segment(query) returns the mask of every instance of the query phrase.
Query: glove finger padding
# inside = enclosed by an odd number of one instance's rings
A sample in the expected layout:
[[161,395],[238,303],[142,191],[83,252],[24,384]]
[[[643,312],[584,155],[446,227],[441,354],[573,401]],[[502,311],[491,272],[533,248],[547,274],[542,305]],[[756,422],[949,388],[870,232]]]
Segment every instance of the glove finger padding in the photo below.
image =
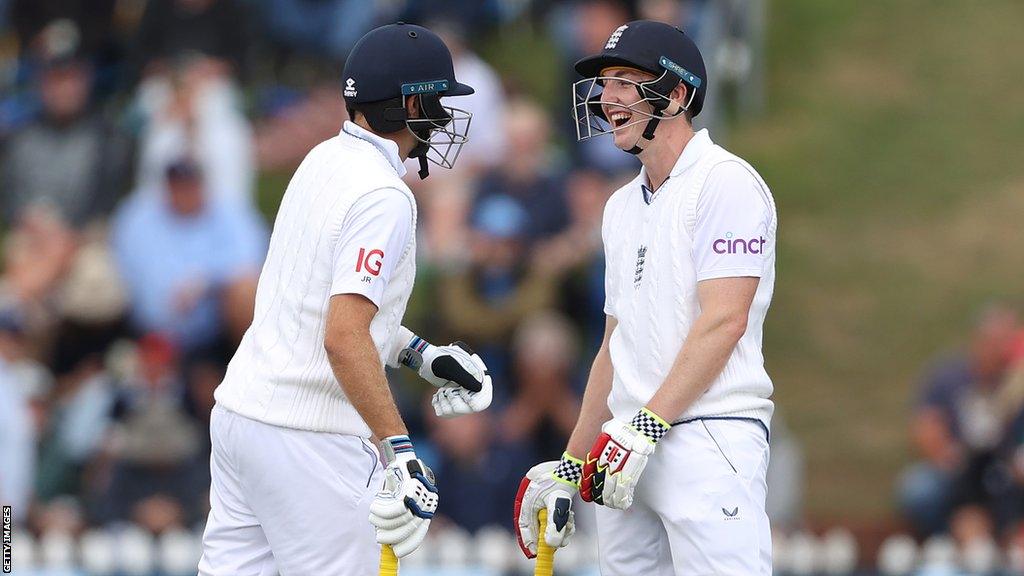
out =
[[398,557],[404,557],[416,550],[425,538],[429,527],[429,521],[421,520],[416,526],[415,530],[410,536],[403,540],[392,545],[393,550]]
[[406,506],[404,501],[397,498],[383,498],[378,493],[378,497],[374,499],[370,506],[371,520],[374,525],[383,528],[392,528],[405,522],[407,514],[411,514]]
[[[479,356],[474,354],[469,358],[477,373],[482,375],[482,379],[478,384],[475,391],[464,385],[459,384],[452,380],[445,380],[441,387],[433,396],[432,403],[436,415],[445,418],[468,414],[485,410],[491,404],[493,393],[492,380]],[[432,366],[445,359],[451,359],[446,365],[456,362],[457,354],[467,354],[468,347],[461,343],[457,343],[442,350],[456,350],[455,355],[439,357],[432,362]],[[465,376],[472,379],[476,376]],[[427,377],[423,376],[430,381],[434,381]]]
[[[431,469],[416,458],[407,436],[395,436],[382,442],[385,458],[389,462],[385,470],[384,486],[371,503],[369,519],[374,526],[378,543],[392,545],[395,553],[399,557],[409,554],[419,546],[424,537],[438,505],[438,495]],[[387,446],[398,446],[402,453],[395,449],[388,455]]]
[[449,418],[472,413],[476,411],[470,405],[466,397],[472,394],[460,388],[450,387],[445,387],[435,392],[432,402],[436,415],[440,417]]
[[442,388],[434,393],[431,402],[436,415],[440,417],[451,417],[457,415],[453,406],[452,405],[450,395],[446,393],[447,388]]
[[377,529],[377,541],[382,544],[395,544],[403,541],[408,538],[417,530],[420,525],[425,524],[425,520],[408,514],[398,522],[389,523],[390,527],[378,525],[374,525]]

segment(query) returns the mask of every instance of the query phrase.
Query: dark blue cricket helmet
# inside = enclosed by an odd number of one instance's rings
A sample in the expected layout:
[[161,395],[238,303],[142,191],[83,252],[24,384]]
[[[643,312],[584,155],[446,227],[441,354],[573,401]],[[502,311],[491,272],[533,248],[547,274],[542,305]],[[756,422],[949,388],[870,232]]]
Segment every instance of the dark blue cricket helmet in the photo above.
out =
[[353,47],[346,62],[343,75],[345,101],[349,106],[379,101],[419,93],[435,93],[441,96],[460,96],[472,94],[474,90],[470,86],[456,82],[452,57],[448,48],[437,34],[421,26],[399,22],[379,27],[367,33]]
[[[448,168],[452,166],[466,140],[471,116],[468,112],[442,105],[439,98],[449,96],[464,96],[474,93],[473,88],[456,80],[452,57],[448,48],[437,34],[421,26],[400,22],[372,29],[358,41],[349,54],[343,73],[343,94],[350,116],[354,110],[362,113],[373,131],[383,134],[409,129],[421,143],[409,155],[420,159],[420,177],[427,176],[426,160]],[[420,114],[413,119],[408,116],[405,101],[410,95],[418,99]]]
[[[642,138],[629,152],[638,154],[653,137],[659,122],[687,112],[691,118],[697,116],[703,108],[707,87],[707,73],[704,60],[698,47],[681,29],[665,23],[648,20],[639,20],[626,23],[613,31],[601,52],[584,58],[575,63],[575,70],[584,78],[574,83],[574,114],[577,124],[577,135],[580,140],[612,132],[621,127],[605,126],[594,122],[595,117],[610,125],[601,108],[600,92],[608,70],[616,68],[633,68],[655,75],[653,80],[635,83],[640,101],[649,103],[654,111],[648,117]],[[685,85],[688,95],[685,103],[674,103],[668,96],[680,83]],[[630,108],[631,112],[644,114],[640,109]]]

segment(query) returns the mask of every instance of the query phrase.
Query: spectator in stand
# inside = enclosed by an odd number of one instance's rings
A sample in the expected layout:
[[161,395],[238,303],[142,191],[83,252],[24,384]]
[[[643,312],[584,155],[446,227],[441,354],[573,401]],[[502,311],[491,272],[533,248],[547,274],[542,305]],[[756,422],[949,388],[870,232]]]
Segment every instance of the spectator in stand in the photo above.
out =
[[1000,405],[1000,387],[1007,375],[1009,346],[1019,325],[1017,311],[1002,305],[995,305],[984,311],[975,324],[968,350],[944,360],[931,370],[924,381],[911,423],[912,441],[923,460],[912,466],[903,476],[900,487],[901,505],[909,521],[920,534],[933,534],[949,527],[963,540],[969,540],[981,532],[991,531],[990,505],[997,499],[988,480],[993,472],[994,456],[1005,432],[1007,423]]
[[[553,269],[546,265],[543,253],[535,256],[540,265],[531,264],[526,244],[529,216],[519,202],[506,195],[493,195],[479,203],[474,215],[470,246],[472,250],[468,266],[451,270],[442,278],[441,307],[446,327],[474,344],[496,381],[506,381],[509,362],[507,350],[513,333],[521,320],[534,312],[553,306],[558,280]],[[495,405],[501,405],[502,391],[495,389]]]
[[109,45],[113,37],[113,23],[116,0],[12,0],[9,7],[11,23],[15,30],[20,41],[21,54],[28,55],[32,50],[32,44],[42,32],[56,21],[62,20],[70,24],[78,31],[77,35],[83,51],[90,55],[98,55],[109,49]]
[[[559,85],[570,85],[579,77],[573,70],[573,63],[585,55],[600,52],[614,30],[632,19],[632,14],[626,2],[619,0],[587,0],[579,3],[567,2],[553,10],[550,17],[550,36],[557,44],[563,64],[558,69],[565,71],[567,77],[560,80]],[[565,132],[564,139],[571,144],[570,151],[574,166],[599,169],[612,173],[635,172],[639,169],[639,161],[615,147],[610,137],[601,137],[577,142],[576,126],[570,105],[559,99],[559,107],[554,110],[554,117],[566,120],[559,125]]]
[[473,39],[484,37],[494,30],[494,26],[500,23],[503,17],[515,11],[518,7],[511,5],[522,3],[503,0],[406,0],[402,2],[395,2],[401,7],[393,11],[396,20],[411,22],[435,22],[443,19],[471,34]]
[[[23,80],[32,75],[36,64],[32,60],[32,53],[36,48],[43,31],[59,27],[74,30],[81,54],[87,57],[95,69],[95,94],[101,98],[118,90],[119,76],[130,36],[124,28],[129,24],[124,3],[117,0],[9,0],[10,19],[19,41],[21,74]],[[0,1],[0,11],[6,7]]]
[[202,517],[202,495],[208,483],[200,423],[190,412],[187,387],[179,368],[178,352],[171,341],[159,335],[149,334],[140,339],[136,351],[135,369],[118,389],[112,411],[113,425],[109,430],[102,462],[106,482],[97,488],[99,495],[97,513],[100,521],[131,520],[154,533],[160,533],[172,527],[182,527]]
[[562,316],[553,312],[540,312],[524,320],[514,338],[513,386],[516,393],[501,418],[502,438],[511,443],[528,443],[540,458],[558,459],[574,427],[579,410],[580,398],[574,390],[573,380],[575,376],[579,351],[575,328]]
[[0,161],[0,209],[8,226],[17,221],[31,206],[45,206],[74,228],[79,229],[108,215],[128,185],[131,148],[129,140],[89,105],[93,74],[91,64],[83,58],[77,47],[77,30],[68,30],[69,22],[42,31],[38,52],[41,65],[38,75],[38,92],[42,107],[39,118],[11,136]]
[[455,419],[442,419],[435,417],[431,411],[427,416],[430,427],[430,437],[439,454],[433,469],[437,477],[438,497],[447,503],[438,512],[465,530],[474,532],[485,526],[498,526],[509,530],[510,507],[516,496],[522,471],[529,467],[533,453],[526,442],[506,442],[496,436],[493,418],[480,412]]
[[[612,192],[618,187],[613,176],[596,170],[582,169],[574,172],[567,178],[566,197],[570,221],[567,228],[553,237],[539,242],[534,248],[538,263],[561,272],[566,277],[560,288],[559,307],[581,329],[587,351],[596,353],[604,334],[606,318],[604,311],[604,254],[601,239],[601,229],[604,207]],[[585,385],[585,378],[578,384]]]
[[[29,318],[44,318],[50,315],[50,305],[64,277],[74,261],[77,248],[77,237],[50,206],[33,206],[25,210],[5,239],[3,256],[4,272],[0,279],[4,293],[17,302],[23,314]],[[38,323],[47,323],[44,319]]]
[[234,0],[148,0],[138,30],[136,43],[132,51],[134,75],[160,73],[173,65],[173,61],[186,54],[202,53],[219,75],[225,76],[244,77],[246,73],[246,58],[250,45],[250,31],[247,12],[240,3]]
[[105,353],[118,334],[117,328],[87,326],[64,322],[54,332],[57,338],[49,364],[53,367],[56,383],[45,399],[44,411],[40,423],[38,462],[35,486],[37,505],[33,513],[35,527],[41,531],[54,526],[78,526],[85,520],[81,511],[82,498],[88,491],[86,480],[90,462],[99,453],[109,421],[114,391],[113,383],[105,368]]
[[[422,236],[430,259],[443,264],[462,257],[468,235],[467,216],[482,174],[495,169],[512,160],[512,152],[507,150],[508,133],[505,126],[511,110],[506,109],[504,88],[497,73],[465,44],[465,30],[455,20],[447,19],[433,22],[427,26],[439,34],[451,50],[456,74],[474,87],[475,92],[453,104],[472,114],[468,135],[471,144],[463,148],[454,169],[434,171],[429,179],[421,180],[417,177],[418,165],[415,160],[407,161],[408,172],[406,180],[416,193],[424,223]],[[547,141],[540,144],[546,149]]]
[[32,397],[53,387],[53,379],[49,369],[31,356],[30,351],[28,319],[15,300],[0,294],[0,361],[4,362],[8,373],[18,385],[21,393],[27,397]]
[[465,30],[452,20],[440,20],[431,23],[428,28],[437,32],[451,50],[456,76],[475,88],[475,92],[456,104],[474,116],[468,133],[472,145],[465,147],[462,151],[454,171],[467,173],[469,177],[474,177],[481,171],[499,166],[506,161],[505,149],[508,136],[503,124],[507,117],[505,92],[501,79],[494,69],[467,46]]
[[320,0],[313,2],[306,0],[261,0],[254,3],[260,13],[261,26],[276,45],[286,51],[301,53],[305,58],[325,57],[339,64],[343,64],[348,53],[357,40],[378,22],[379,3],[362,0]]
[[549,130],[550,120],[539,106],[527,100],[517,100],[508,105],[503,128],[507,138],[507,152],[501,163],[493,170],[483,175],[477,184],[474,200],[473,213],[491,198],[500,196],[512,199],[527,215],[524,232],[524,238],[528,244],[550,237],[568,228],[570,215],[565,193],[566,182],[564,172],[551,162],[550,135]]
[[[8,365],[4,358],[0,355],[0,504],[12,506],[13,518],[16,523],[21,523],[26,517],[31,499],[33,479],[35,468],[35,439],[30,408],[14,372]],[[0,318],[0,339],[6,328]]]
[[231,77],[225,74],[217,61],[205,56],[194,54],[176,58],[165,72],[150,76],[140,87],[134,104],[143,124],[140,140],[137,191],[158,194],[163,184],[166,166],[184,156],[193,157],[201,169],[206,189],[214,198],[246,206],[252,205],[255,181],[255,156],[252,129],[240,106],[240,96]]
[[[158,332],[166,334],[188,355],[204,350],[219,349],[225,338],[236,342],[251,320],[256,280],[265,255],[268,234],[264,223],[251,208],[217,200],[217,194],[208,193],[199,167],[192,160],[181,160],[167,167],[165,183],[157,193],[136,192],[118,211],[112,231],[112,244],[120,272],[128,290],[133,328],[141,333]],[[225,326],[225,319],[233,320]]]

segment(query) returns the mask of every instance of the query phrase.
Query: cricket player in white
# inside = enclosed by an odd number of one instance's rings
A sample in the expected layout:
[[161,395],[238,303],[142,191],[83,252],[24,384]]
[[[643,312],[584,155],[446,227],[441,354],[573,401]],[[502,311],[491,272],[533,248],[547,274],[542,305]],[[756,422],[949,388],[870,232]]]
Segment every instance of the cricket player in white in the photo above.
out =
[[[254,319],[215,394],[217,402],[211,419],[211,510],[204,535],[200,575],[377,575],[381,543],[392,545],[397,556],[407,555],[421,543],[439,501],[431,472],[417,457],[385,380],[383,365],[412,367],[439,389],[432,400],[439,416],[451,416],[485,409],[491,400],[491,381],[481,360],[463,345],[433,347],[400,325],[414,281],[416,202],[402,178],[407,156],[420,159],[420,177],[427,176],[427,159],[449,168],[466,138],[469,114],[440,104],[440,97],[471,94],[473,89],[455,80],[450,53],[438,36],[421,27],[399,23],[372,30],[354,47],[345,66],[343,91],[350,118],[337,136],[313,148],[290,181],[276,219],[267,259],[259,281]],[[385,468],[380,465],[380,455],[370,438],[380,439]]]
[[[575,68],[585,79],[575,83],[575,110],[581,138],[612,132],[616,146],[639,157],[643,167],[638,177],[614,193],[604,209],[603,238],[606,260],[606,332],[592,367],[579,419],[562,460],[536,465],[524,478],[516,504],[519,541],[528,557],[536,553],[537,540],[542,537],[552,546],[565,546],[574,529],[570,502],[575,492],[596,504],[601,573],[605,576],[771,575],[770,529],[765,507],[772,383],[762,364],[762,326],[773,292],[777,211],[768,188],[751,165],[713,143],[706,129],[695,133],[690,121],[702,108],[707,77],[700,51],[682,31],[663,23],[637,20],[617,28],[600,54],[579,61]],[[537,512],[548,508],[548,525],[538,527]]]

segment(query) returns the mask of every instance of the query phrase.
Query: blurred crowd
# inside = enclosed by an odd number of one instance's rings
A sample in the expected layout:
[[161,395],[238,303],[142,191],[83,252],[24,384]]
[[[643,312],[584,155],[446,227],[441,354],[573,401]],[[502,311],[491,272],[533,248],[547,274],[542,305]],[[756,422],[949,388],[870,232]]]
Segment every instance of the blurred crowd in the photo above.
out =
[[1018,309],[998,302],[989,306],[977,316],[967,346],[962,350],[939,358],[924,374],[914,407],[911,422],[911,440],[919,459],[903,473],[899,486],[899,500],[906,519],[919,537],[948,534],[964,548],[992,543],[1024,548],[1024,329]]
[[[600,49],[611,30],[636,16],[666,20],[687,28],[708,55],[713,87],[700,120],[721,138],[726,109],[755,110],[760,104],[759,37],[764,5],[757,0],[516,1],[212,0],[0,0],[0,501],[13,504],[16,521],[36,534],[130,521],[154,533],[202,525],[207,505],[209,439],[207,429],[213,396],[232,351],[251,320],[254,293],[276,207],[289,176],[310,147],[338,133],[345,116],[338,77],[347,51],[366,30],[398,19],[422,23],[440,32],[453,49],[458,79],[477,88],[464,106],[474,114],[469,142],[453,171],[435,169],[428,180],[409,179],[421,207],[419,276],[404,324],[437,344],[463,339],[481,353],[494,375],[496,399],[488,413],[441,421],[429,409],[429,391],[409,370],[389,375],[418,447],[437,474],[446,521],[472,532],[490,524],[510,528],[512,502],[521,474],[535,462],[558,457],[572,429],[589,365],[603,332],[603,268],[599,229],[604,201],[617,186],[635,175],[636,161],[603,140],[577,144],[567,102],[572,60]],[[566,99],[545,102],[516,74],[499,74],[477,51],[498,41],[498,50],[517,51],[516,38],[542,37],[563,77],[542,79]]]

